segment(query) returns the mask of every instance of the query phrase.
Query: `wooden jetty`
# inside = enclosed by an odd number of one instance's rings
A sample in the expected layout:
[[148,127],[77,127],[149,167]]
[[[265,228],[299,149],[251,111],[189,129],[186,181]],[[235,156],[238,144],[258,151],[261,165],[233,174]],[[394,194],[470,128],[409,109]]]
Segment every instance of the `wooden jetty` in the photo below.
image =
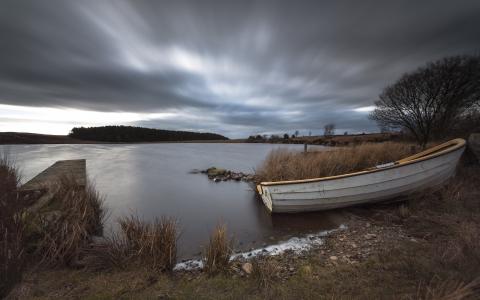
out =
[[75,180],[79,187],[85,188],[87,183],[86,172],[86,159],[79,159],[77,160],[63,160],[55,162],[54,164],[43,171],[26,183],[20,187],[19,192],[23,194],[27,194],[41,192],[41,197],[30,207],[30,211],[36,211],[49,202],[53,197],[57,190],[57,182],[63,177],[68,177]]
[[79,186],[85,187],[87,182],[86,177],[86,159],[79,159],[77,160],[63,160],[55,162],[54,164],[43,171],[26,183],[20,188],[20,191],[31,191],[42,190],[58,182],[59,178],[66,176],[73,178]]

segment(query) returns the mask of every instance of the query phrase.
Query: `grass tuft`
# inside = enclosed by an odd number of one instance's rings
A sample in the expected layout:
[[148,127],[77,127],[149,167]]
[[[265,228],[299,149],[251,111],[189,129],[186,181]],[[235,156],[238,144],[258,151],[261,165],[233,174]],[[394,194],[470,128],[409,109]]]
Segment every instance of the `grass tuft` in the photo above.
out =
[[177,221],[171,218],[163,217],[152,222],[144,222],[137,216],[132,215],[120,219],[119,222],[124,238],[124,243],[130,254],[130,258],[154,270],[161,271],[171,271],[175,265],[177,253],[177,242],[178,236]]
[[125,269],[129,267],[145,267],[152,271],[159,272],[172,271],[176,263],[177,251],[178,227],[177,223],[175,219],[163,217],[152,222],[147,222],[143,221],[136,215],[124,216],[118,220],[120,227],[120,233],[112,232],[100,242],[94,244],[84,250],[86,266],[88,269],[98,271],[104,270]]
[[280,273],[280,267],[276,261],[267,257],[263,258],[257,259],[252,260],[253,270],[252,277],[257,283],[260,289],[268,289],[276,283],[280,278],[279,271]]
[[230,258],[232,254],[233,248],[233,240],[229,239],[227,233],[227,227],[225,224],[219,223],[214,230],[210,238],[209,244],[207,246],[205,250],[204,258],[205,262],[205,270],[210,274],[216,274],[228,270],[230,263]]

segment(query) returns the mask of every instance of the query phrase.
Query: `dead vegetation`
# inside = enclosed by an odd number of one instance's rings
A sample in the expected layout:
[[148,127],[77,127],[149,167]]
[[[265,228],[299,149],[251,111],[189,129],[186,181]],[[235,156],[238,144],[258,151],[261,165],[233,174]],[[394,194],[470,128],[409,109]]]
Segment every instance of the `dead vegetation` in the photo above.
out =
[[[253,260],[252,274],[239,277],[238,273],[222,271],[230,269],[230,256],[232,252],[232,241],[228,238],[226,225],[220,224],[215,228],[204,254],[206,272],[181,273],[174,276],[162,274],[157,270],[167,270],[172,266],[163,268],[161,262],[173,262],[173,257],[164,253],[176,254],[176,246],[160,247],[161,235],[167,235],[170,242],[177,231],[170,221],[164,226],[161,221],[146,223],[133,216],[122,219],[119,232],[108,236],[103,243],[97,243],[83,254],[85,265],[91,270],[110,270],[114,272],[100,272],[61,270],[36,273],[30,283],[32,287],[24,298],[74,298],[151,298],[155,297],[176,298],[220,298],[285,299],[349,298],[372,299],[386,298],[405,299],[478,299],[480,294],[480,201],[480,169],[478,165],[464,165],[459,168],[457,175],[443,188],[423,193],[402,204],[356,208],[366,213],[356,215],[372,227],[363,226],[363,231],[353,226],[351,234],[357,236],[361,231],[360,240],[371,227],[386,229],[383,236],[393,236],[390,243],[385,243],[378,231],[375,243],[371,240],[364,244],[347,239],[341,231],[334,243],[328,238],[323,250],[330,249],[325,253],[316,250],[306,255]],[[361,254],[354,265],[343,259],[347,246]],[[395,228],[401,228],[401,239],[394,236]]]
[[387,247],[379,257],[381,265],[387,272],[393,272],[420,283],[418,289],[418,299],[473,299],[480,295],[480,229],[480,176],[479,167],[474,165],[466,165],[459,168],[457,176],[441,189],[433,191],[427,191],[409,200],[407,204],[400,205],[398,209],[384,212],[394,223],[402,225],[415,242]]
[[229,239],[227,232],[227,228],[225,224],[219,223],[214,230],[211,235],[209,243],[206,248],[204,253],[205,267],[206,272],[210,274],[216,274],[228,270],[230,263],[230,258],[232,254],[233,248],[233,240]]
[[85,258],[85,264],[88,269],[97,270],[126,269],[130,267],[144,267],[155,272],[164,272],[173,270],[176,263],[177,253],[178,226],[175,219],[163,217],[150,222],[142,221],[137,215],[130,215],[119,219],[120,233],[112,232],[105,238],[103,242],[97,243],[84,250]]
[[420,151],[419,147],[412,144],[391,142],[375,144],[363,144],[350,147],[331,149],[333,150],[303,153],[282,149],[272,150],[263,163],[256,171],[256,178],[258,178],[258,182],[265,181],[274,181],[304,179],[338,175],[350,172],[363,170],[381,164],[395,161]]
[[257,283],[259,287],[264,290],[268,289],[282,278],[279,277],[280,267],[277,261],[268,257],[261,257],[263,258],[254,259],[252,262],[253,268],[252,277]]
[[0,161],[0,278],[0,295],[6,295],[10,287],[20,279],[26,263],[31,267],[57,267],[72,266],[78,259],[82,248],[88,244],[92,235],[101,233],[104,215],[103,200],[91,185],[86,188],[77,184],[73,178],[67,177],[61,178],[51,187],[52,197],[45,205],[33,211],[30,205],[36,201],[43,193],[36,194],[32,192],[25,193],[19,191],[19,178],[17,170],[11,160],[4,156]]
[[125,239],[126,246],[132,258],[143,265],[155,270],[162,271],[171,271],[175,265],[176,261],[178,232],[176,219],[164,217],[160,219],[156,219],[152,222],[145,222],[141,220],[136,216],[130,216],[119,219],[120,227]]
[[103,200],[94,189],[90,185],[86,190],[83,186],[79,186],[72,177],[62,177],[52,188],[55,192],[53,197],[48,204],[41,208],[38,214],[33,215],[29,220],[29,247],[34,248],[34,256],[40,258],[40,264],[51,266],[68,266],[76,263],[80,254],[80,250],[88,244],[91,236],[101,234],[103,225],[104,210],[103,207]]
[[21,279],[25,255],[23,246],[25,226],[23,215],[25,211],[24,203],[17,193],[17,188],[19,184],[19,176],[14,164],[5,154],[0,160],[0,298],[4,297],[15,283]]

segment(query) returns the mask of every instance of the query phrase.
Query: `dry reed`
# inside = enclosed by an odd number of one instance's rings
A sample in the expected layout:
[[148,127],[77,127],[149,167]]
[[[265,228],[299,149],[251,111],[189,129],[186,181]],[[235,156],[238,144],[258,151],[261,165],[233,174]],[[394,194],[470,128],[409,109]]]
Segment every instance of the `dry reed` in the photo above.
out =
[[31,234],[36,237],[33,246],[36,250],[36,254],[40,259],[40,263],[44,265],[55,266],[71,265],[76,263],[82,248],[89,244],[91,235],[101,234],[104,216],[103,199],[90,184],[86,189],[78,184],[73,177],[61,177],[52,189],[55,190],[53,198],[46,206],[41,208],[40,212],[37,217],[32,222],[33,231]]
[[362,144],[357,146],[337,148],[329,150],[304,153],[282,149],[272,150],[264,161],[256,171],[256,177],[258,182],[265,181],[274,181],[304,179],[338,175],[350,172],[363,170],[376,165],[395,161],[421,150],[412,144],[389,142],[384,143],[370,144]]
[[21,279],[24,265],[24,256],[25,256],[23,244],[25,227],[23,216],[25,210],[24,203],[17,192],[19,182],[19,178],[17,170],[13,162],[5,155],[0,158],[0,298],[6,296],[15,283]]
[[211,235],[209,243],[206,248],[204,256],[205,264],[205,270],[210,274],[215,274],[219,272],[226,271],[230,264],[230,258],[232,254],[233,248],[233,240],[229,239],[227,233],[227,227],[224,223],[219,223],[214,230]]
[[[138,216],[132,215],[120,219],[119,222],[124,240],[118,239],[115,244],[117,248],[123,243],[127,250],[127,260],[135,262],[148,267],[153,270],[160,271],[171,271],[175,265],[177,252],[178,227],[175,219],[164,217],[156,219],[152,222],[143,222]],[[121,254],[121,251],[116,251]]]

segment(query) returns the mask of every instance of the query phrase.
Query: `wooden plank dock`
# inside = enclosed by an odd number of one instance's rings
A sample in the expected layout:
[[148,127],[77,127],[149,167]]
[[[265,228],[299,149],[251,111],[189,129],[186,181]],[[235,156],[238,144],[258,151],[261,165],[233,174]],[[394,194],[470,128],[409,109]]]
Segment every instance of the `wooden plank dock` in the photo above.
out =
[[40,190],[45,189],[54,184],[58,181],[60,177],[66,176],[74,178],[78,185],[85,187],[87,182],[86,175],[86,159],[79,159],[77,160],[63,160],[55,162],[54,164],[43,171],[22,186],[21,185],[20,192],[26,192]]

